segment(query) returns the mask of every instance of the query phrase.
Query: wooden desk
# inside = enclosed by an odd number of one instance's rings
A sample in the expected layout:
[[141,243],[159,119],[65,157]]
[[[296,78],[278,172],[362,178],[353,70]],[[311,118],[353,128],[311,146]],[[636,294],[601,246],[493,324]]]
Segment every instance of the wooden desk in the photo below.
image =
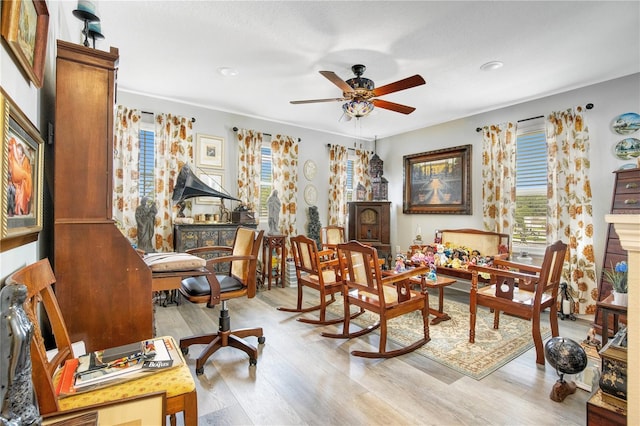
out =
[[166,298],[162,305],[165,306],[169,303],[174,303],[179,304],[177,292],[181,285],[181,281],[185,278],[195,276],[207,275],[210,272],[204,267],[195,270],[179,271],[152,272],[152,290],[154,294],[161,291],[165,292]]
[[[263,239],[262,266],[262,274],[263,284],[265,281],[265,276],[268,276],[268,290],[271,290],[271,280],[275,275],[275,286],[278,287],[278,281],[282,282],[282,287],[285,288],[284,279],[284,264],[286,260],[287,251],[286,250],[286,240],[284,235],[265,235]],[[274,265],[274,253],[275,253],[278,257]]]
[[597,308],[602,310],[602,348],[608,343],[608,324],[609,314],[612,314],[613,318],[613,332],[614,336],[618,332],[620,315],[627,315],[627,306],[624,306],[613,304],[613,295],[610,295],[602,300],[596,302]]

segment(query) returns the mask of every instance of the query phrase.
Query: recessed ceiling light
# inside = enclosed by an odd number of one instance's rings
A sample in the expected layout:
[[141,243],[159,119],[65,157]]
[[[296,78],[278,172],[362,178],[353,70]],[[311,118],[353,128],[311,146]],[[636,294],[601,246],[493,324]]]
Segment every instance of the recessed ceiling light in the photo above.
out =
[[217,69],[217,70],[220,75],[227,77],[233,77],[238,75],[239,73],[235,68],[227,67],[221,67]]
[[480,69],[484,71],[488,71],[495,70],[500,68],[504,65],[503,62],[497,61],[490,61],[480,66]]

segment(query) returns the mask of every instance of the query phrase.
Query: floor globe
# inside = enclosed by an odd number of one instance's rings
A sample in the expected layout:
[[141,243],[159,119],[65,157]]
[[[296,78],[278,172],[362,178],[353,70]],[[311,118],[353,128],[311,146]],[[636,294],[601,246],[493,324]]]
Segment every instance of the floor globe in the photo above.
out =
[[553,337],[546,342],[545,347],[545,356],[548,363],[555,368],[559,378],[552,389],[550,396],[552,400],[559,402],[563,401],[565,397],[575,392],[576,386],[574,382],[567,382],[563,379],[565,374],[577,374],[583,371],[587,365],[587,354],[580,344],[570,339],[562,337]]

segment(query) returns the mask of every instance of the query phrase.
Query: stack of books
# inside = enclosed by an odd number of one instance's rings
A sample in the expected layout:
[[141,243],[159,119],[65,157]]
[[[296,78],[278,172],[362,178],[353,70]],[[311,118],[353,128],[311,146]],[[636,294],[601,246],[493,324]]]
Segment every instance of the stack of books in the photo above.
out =
[[56,391],[59,397],[64,397],[136,379],[151,374],[181,365],[182,360],[175,342],[171,337],[161,337],[103,350],[91,352],[85,355],[66,361],[61,374]]

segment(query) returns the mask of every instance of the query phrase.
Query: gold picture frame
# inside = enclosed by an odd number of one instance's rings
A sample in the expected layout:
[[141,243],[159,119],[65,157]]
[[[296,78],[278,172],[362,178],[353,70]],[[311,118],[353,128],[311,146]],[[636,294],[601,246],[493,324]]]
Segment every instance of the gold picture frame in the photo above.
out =
[[43,140],[35,127],[7,94],[0,87],[0,115],[2,119],[2,126],[0,130],[2,153],[2,161],[0,169],[2,178],[0,185],[1,192],[0,203],[0,252],[37,240],[38,233],[42,230],[43,214],[43,173],[44,163]]
[[49,14],[46,1],[42,0],[5,0],[2,5],[1,33],[16,60],[24,72],[37,88],[41,88],[43,84],[47,42],[48,34]]
[[472,214],[471,193],[471,159],[472,145],[465,145],[404,156],[404,176],[403,213],[412,214]]
[[196,143],[196,166],[201,167],[207,167],[221,169],[223,168],[224,139],[220,137],[212,136],[198,133]]

